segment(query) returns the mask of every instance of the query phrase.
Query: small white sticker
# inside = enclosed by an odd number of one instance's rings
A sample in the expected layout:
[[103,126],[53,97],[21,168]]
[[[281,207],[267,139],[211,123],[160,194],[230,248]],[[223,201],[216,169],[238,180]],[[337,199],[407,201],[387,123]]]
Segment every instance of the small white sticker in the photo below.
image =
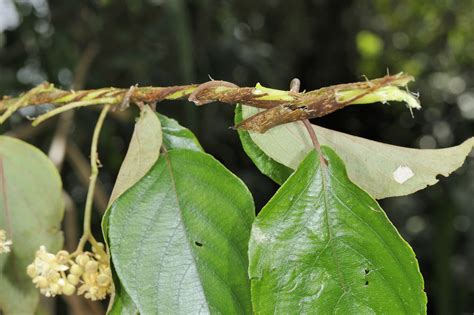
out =
[[402,184],[415,175],[413,171],[407,166],[399,166],[393,173],[393,177],[394,179],[397,183]]

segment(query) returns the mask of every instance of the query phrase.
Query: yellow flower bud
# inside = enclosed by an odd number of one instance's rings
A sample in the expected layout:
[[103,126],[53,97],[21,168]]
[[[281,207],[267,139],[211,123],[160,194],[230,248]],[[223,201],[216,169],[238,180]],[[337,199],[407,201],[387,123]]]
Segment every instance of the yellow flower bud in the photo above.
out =
[[75,286],[76,285],[79,283],[79,277],[77,275],[73,274],[69,274],[67,277],[67,279],[70,284]]
[[33,280],[34,283],[36,283],[36,286],[41,289],[47,288],[48,286],[48,281],[45,277],[41,276],[39,276],[34,279]]
[[67,263],[69,258],[69,254],[68,251],[64,250],[60,250],[56,255],[56,257],[59,263],[61,264],[65,264]]
[[67,283],[66,283],[63,288],[63,294],[67,296],[70,296],[74,294],[75,290],[76,289],[74,285]]
[[88,263],[90,259],[87,254],[81,254],[76,257],[76,261],[79,265],[84,266]]
[[97,284],[100,286],[105,287],[109,285],[111,280],[109,276],[105,274],[99,274],[99,275],[96,280]]
[[58,284],[54,283],[53,283],[48,287],[50,287],[50,291],[52,296],[54,296],[58,294],[60,294],[61,290],[61,288]]
[[93,273],[97,272],[97,270],[99,265],[97,261],[92,260],[88,262],[87,263],[85,266],[85,272],[89,273]]
[[70,270],[70,274],[78,276],[82,275],[83,272],[83,268],[80,266],[76,264],[75,264],[71,266]]
[[35,267],[34,264],[31,264],[27,266],[27,270],[26,271],[29,277],[32,278],[36,277],[37,276],[37,272]]

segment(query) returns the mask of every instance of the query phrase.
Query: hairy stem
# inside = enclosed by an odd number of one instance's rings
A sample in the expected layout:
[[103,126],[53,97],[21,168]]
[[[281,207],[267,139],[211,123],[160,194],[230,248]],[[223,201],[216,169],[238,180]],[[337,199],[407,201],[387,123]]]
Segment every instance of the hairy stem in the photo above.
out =
[[66,91],[54,88],[52,84],[43,84],[16,98],[5,98],[0,101],[0,112],[5,111],[0,118],[0,123],[7,119],[13,112],[22,107],[30,105],[52,104],[58,107],[39,117],[32,123],[36,125],[58,114],[74,108],[104,104],[110,104],[118,109],[129,102],[136,104],[145,103],[152,104],[164,100],[188,99],[196,104],[203,104],[216,101],[232,104],[240,103],[267,110],[257,120],[248,119],[239,124],[238,128],[251,131],[264,132],[268,129],[281,124],[324,116],[346,106],[355,104],[396,101],[405,101],[410,109],[420,107],[416,96],[400,88],[405,87],[414,77],[400,73],[398,74],[368,81],[343,84],[331,86],[308,92],[297,92],[296,89],[288,91],[266,88],[258,84],[254,87],[239,87],[229,82],[216,80],[197,85],[191,85],[164,87],[136,87],[130,89],[105,88],[96,90]]

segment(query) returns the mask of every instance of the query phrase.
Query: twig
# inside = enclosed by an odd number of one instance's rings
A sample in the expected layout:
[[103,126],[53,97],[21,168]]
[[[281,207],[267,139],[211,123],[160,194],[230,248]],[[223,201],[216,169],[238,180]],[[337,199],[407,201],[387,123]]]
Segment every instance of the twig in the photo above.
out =
[[[322,165],[326,165],[327,167],[327,162],[323,156],[322,152],[321,147],[316,134],[309,120],[307,119],[302,120],[302,121],[307,130],[313,144],[316,150],[317,151]],[[301,84],[300,80],[297,78],[293,78],[290,84],[290,92],[297,93],[299,93]]]
[[76,252],[82,252],[86,242],[89,241],[96,250],[99,251],[99,255],[104,259],[107,259],[107,255],[99,245],[93,236],[91,232],[91,216],[92,210],[94,189],[98,174],[98,168],[99,162],[97,150],[98,145],[98,141],[101,129],[106,116],[110,108],[110,105],[106,105],[101,112],[95,127],[92,140],[90,161],[91,171],[90,182],[86,202],[84,214],[83,234],[77,247]]
[[324,157],[322,152],[321,147],[315,132],[309,120],[306,119],[302,121],[309,134],[310,137],[313,144],[313,145],[318,153],[321,164],[327,166],[327,161]]
[[116,101],[114,98],[98,98],[100,99],[87,100],[79,101],[70,103],[61,107],[56,108],[48,112],[37,117],[32,123],[33,126],[36,126],[48,119],[59,114],[67,111],[73,109],[86,106],[97,105],[112,103]]
[[203,105],[209,103],[213,101],[212,99],[206,100],[199,100],[198,97],[201,92],[207,89],[214,87],[223,87],[238,88],[240,87],[235,84],[230,82],[218,80],[211,80],[211,81],[204,83],[200,85],[189,95],[188,100],[189,101],[195,103],[195,105]]
[[[165,87],[143,87],[134,89],[130,96],[130,103],[154,103],[164,100],[189,99],[197,104],[201,104],[217,101],[232,104],[240,103],[250,106],[267,109],[259,114],[259,120],[247,119],[237,126],[248,131],[264,132],[268,129],[284,123],[319,117],[326,115],[351,104],[397,101],[406,101],[410,108],[420,108],[417,97],[399,87],[404,87],[414,79],[410,75],[400,74],[368,81],[336,85],[304,93],[277,90],[263,87],[259,85],[255,87],[238,87],[229,82],[221,81],[213,81],[198,85],[192,85]],[[34,121],[35,125],[55,115],[73,108],[103,104],[118,106],[122,103],[129,89],[106,88],[97,90],[69,91],[58,90],[51,85],[45,85],[17,98],[0,100],[0,111],[6,110],[10,113],[26,104],[33,105],[49,103],[59,107],[39,117]]]

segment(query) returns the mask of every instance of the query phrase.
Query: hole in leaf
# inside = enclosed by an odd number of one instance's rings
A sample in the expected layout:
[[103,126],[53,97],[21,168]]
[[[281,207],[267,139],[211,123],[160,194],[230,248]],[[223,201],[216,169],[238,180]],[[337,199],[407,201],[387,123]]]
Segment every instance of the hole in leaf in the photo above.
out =
[[195,245],[199,247],[202,247],[203,245],[203,244],[197,241],[195,241]]
[[369,283],[366,279],[365,284],[365,286],[368,286]]
[[364,270],[365,275],[369,274],[370,270],[366,268]]

